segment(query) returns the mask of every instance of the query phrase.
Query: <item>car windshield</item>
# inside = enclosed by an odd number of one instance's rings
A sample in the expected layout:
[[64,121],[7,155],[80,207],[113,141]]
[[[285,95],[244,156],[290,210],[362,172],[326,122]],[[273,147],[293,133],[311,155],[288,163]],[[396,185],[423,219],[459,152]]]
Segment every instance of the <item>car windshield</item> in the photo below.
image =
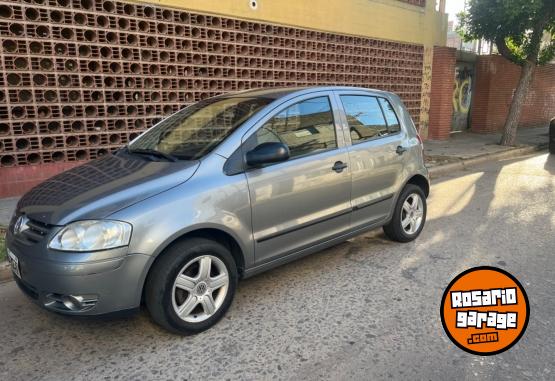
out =
[[205,100],[184,109],[165,119],[143,134],[126,147],[129,152],[158,154],[158,156],[164,156],[184,160],[193,160],[198,159],[207,154],[243,123],[259,110],[273,100],[269,98],[253,97],[232,97],[228,98],[215,98]]

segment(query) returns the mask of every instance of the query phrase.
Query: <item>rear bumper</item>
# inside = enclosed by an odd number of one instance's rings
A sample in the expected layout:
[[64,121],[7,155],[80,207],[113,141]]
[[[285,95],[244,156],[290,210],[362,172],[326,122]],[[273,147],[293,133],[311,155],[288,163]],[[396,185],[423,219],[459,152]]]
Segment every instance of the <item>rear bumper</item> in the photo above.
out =
[[90,263],[58,263],[50,261],[43,261],[15,252],[20,262],[21,280],[14,275],[15,280],[22,291],[41,307],[60,313],[74,315],[103,315],[125,310],[135,309],[140,305],[142,289],[147,270],[152,260],[151,256],[140,254],[131,254],[118,258]]

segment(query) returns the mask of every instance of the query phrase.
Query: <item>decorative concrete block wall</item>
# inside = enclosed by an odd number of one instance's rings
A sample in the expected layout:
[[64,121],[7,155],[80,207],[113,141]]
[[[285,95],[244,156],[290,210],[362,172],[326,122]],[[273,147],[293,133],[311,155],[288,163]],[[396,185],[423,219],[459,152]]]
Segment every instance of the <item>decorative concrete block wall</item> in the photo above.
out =
[[196,13],[147,4],[105,0],[19,0],[0,2],[0,176],[5,179],[21,179],[18,184],[0,184],[0,195],[18,194],[43,179],[34,177],[37,172],[23,169],[37,164],[54,166],[44,173],[52,173],[77,163],[96,158],[118,148],[164,117],[191,103],[226,92],[262,87],[324,85],[352,85],[393,91],[400,95],[418,125],[422,85],[423,45],[337,34]]

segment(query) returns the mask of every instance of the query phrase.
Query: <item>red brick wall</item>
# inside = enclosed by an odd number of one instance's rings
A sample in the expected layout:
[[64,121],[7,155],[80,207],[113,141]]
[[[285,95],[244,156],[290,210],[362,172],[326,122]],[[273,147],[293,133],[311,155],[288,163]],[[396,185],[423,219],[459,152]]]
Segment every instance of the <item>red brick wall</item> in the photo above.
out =
[[[486,56],[479,56],[476,65],[476,79],[473,94],[473,98],[471,111],[472,131],[482,133],[496,132],[502,130],[507,116],[512,98],[520,77],[520,67],[497,55],[490,55]],[[520,122],[520,127],[534,127],[548,124],[549,120],[555,116],[555,65],[551,64],[537,68],[521,113]]]
[[19,166],[9,167],[0,167],[0,197],[4,197],[17,196],[21,195],[36,185],[53,176],[59,173],[84,163],[80,162],[63,162],[61,163],[53,163],[38,165]]
[[429,122],[428,139],[437,140],[444,140],[449,138],[451,127],[453,110],[452,101],[452,97],[454,85],[456,58],[456,48],[442,47],[435,46],[433,52],[431,94],[430,99]]

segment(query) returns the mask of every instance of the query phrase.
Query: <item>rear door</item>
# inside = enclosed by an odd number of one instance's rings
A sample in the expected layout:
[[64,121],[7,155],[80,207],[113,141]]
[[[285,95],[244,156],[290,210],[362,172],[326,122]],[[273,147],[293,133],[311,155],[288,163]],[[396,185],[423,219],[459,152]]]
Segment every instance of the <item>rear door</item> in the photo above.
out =
[[272,141],[282,142],[288,145],[291,155],[290,159],[284,162],[267,165],[262,168],[251,168],[246,170],[251,202],[253,233],[255,244],[256,263],[260,264],[327,240],[344,232],[349,229],[351,208],[350,200],[351,178],[343,136],[338,130],[335,121],[338,116],[328,92],[320,92],[296,98],[286,103],[276,112],[263,120],[253,129],[257,130],[243,143],[243,154],[260,143]]
[[337,102],[342,106],[343,110],[341,118],[347,144],[351,143],[348,152],[352,178],[351,200],[353,209],[351,220],[351,225],[354,229],[382,221],[389,215],[390,210],[393,206],[394,196],[402,177],[404,149],[403,144],[405,137],[397,117],[389,100],[378,93],[340,91],[335,93]]

